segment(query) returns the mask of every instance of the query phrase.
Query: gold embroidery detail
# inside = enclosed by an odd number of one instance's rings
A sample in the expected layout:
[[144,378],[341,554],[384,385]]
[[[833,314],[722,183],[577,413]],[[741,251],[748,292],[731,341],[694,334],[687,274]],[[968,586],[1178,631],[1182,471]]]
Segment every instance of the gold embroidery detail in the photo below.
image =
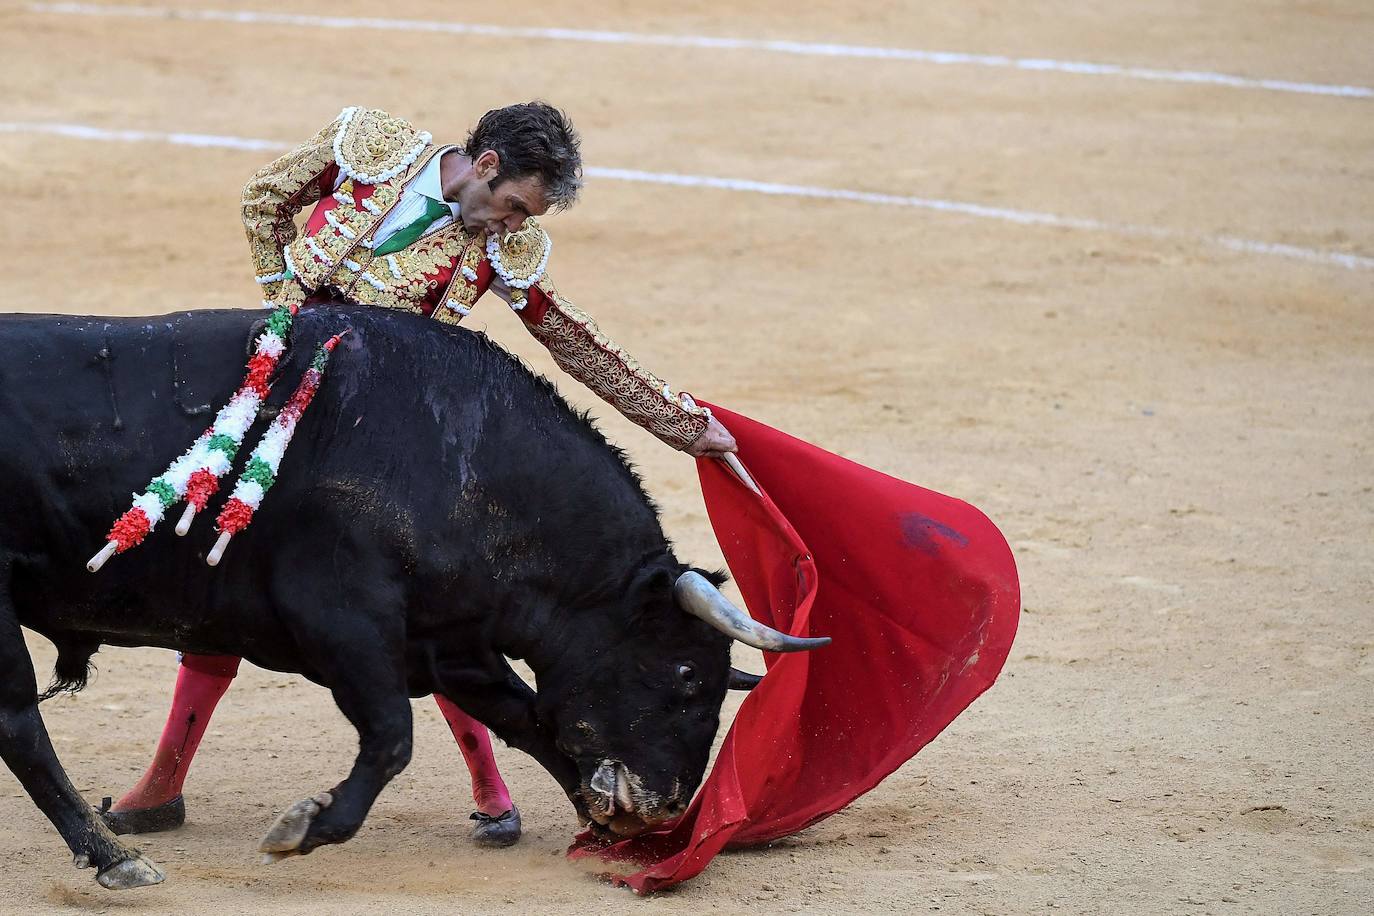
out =
[[548,236],[534,217],[529,217],[520,229],[499,239],[496,247],[499,264],[493,263],[493,268],[514,290],[526,288],[540,279],[546,266],[550,247]]
[[432,274],[444,267],[453,266],[458,269],[457,261],[463,253],[469,239],[461,224],[454,223],[418,240],[393,255],[402,274],[407,277],[418,277],[423,274]]
[[378,109],[351,108],[341,114],[342,125],[332,145],[335,160],[347,175],[361,182],[376,184],[389,180],[404,171],[418,158],[431,139],[429,133],[418,131],[408,122]]
[[[334,140],[343,149],[350,165],[365,168],[392,167],[382,140],[404,153],[406,144],[415,144],[422,135],[401,120],[359,109],[346,124],[343,115],[304,146],[262,169],[245,190],[244,215],[260,276],[284,270],[283,248],[289,256],[297,279],[265,286],[265,298],[303,302],[306,292],[331,283],[361,304],[415,311],[436,294],[440,284],[429,276],[449,267],[456,273],[447,296],[467,309],[477,298],[476,284],[460,273],[464,265],[474,273],[483,259],[485,233],[470,238],[460,223],[447,226],[393,255],[399,277],[362,242],[370,241],[385,212],[397,201],[419,162],[416,156],[393,176],[372,186],[370,197],[358,197],[365,183],[346,176],[333,195],[340,203],[312,238],[300,237],[290,217],[320,196],[318,177],[334,162]],[[442,320],[455,323],[463,317],[440,302],[434,314]],[[362,162],[360,151],[370,150],[384,159]]]
[[280,288],[272,300],[274,306],[290,305],[302,306],[307,294],[295,280],[289,280],[282,283]]
[[[298,233],[292,218],[305,206],[318,200],[320,195],[318,179],[334,162],[331,143],[342,125],[342,115],[304,144],[278,158],[257,171],[244,187],[241,200],[241,214],[252,255],[255,276],[274,275],[285,269],[281,250],[294,241]],[[264,295],[273,299],[281,281],[264,284]]]
[[322,283],[327,265],[320,262],[314,253],[308,246],[306,239],[300,238],[292,242],[287,248],[294,271],[296,281],[305,288],[311,290],[317,289]]
[[440,303],[432,314],[432,317],[442,323],[454,325],[459,325],[462,321],[465,315],[451,309],[444,303]]
[[[360,245],[354,246],[346,261],[340,260],[332,274],[325,275],[328,268],[310,248],[307,240],[301,239],[291,245],[291,256],[303,285],[312,290],[327,283],[347,292],[349,299],[362,304],[420,312],[423,303],[434,296],[440,285],[431,275],[450,267],[459,272],[462,262],[471,261],[472,241],[458,223],[437,232],[391,255],[401,276],[397,279],[384,258],[376,258],[370,250]],[[326,226],[313,238],[329,257],[329,264],[340,259],[351,244]],[[460,275],[455,280],[448,295],[468,308],[476,298],[476,288]],[[346,262],[356,263],[361,270],[353,271]],[[369,281],[369,277],[381,284],[381,289]],[[457,321],[462,316],[455,313],[450,317]],[[373,219],[363,212],[358,218]],[[443,319],[451,316],[435,313]]]
[[349,298],[361,304],[377,306],[414,312],[420,311],[420,305],[423,300],[425,290],[421,288],[419,297],[411,298],[412,289],[396,285],[387,285],[380,291],[364,280],[360,280],[353,288]]
[[[357,201],[355,183],[345,178],[338,191],[350,194],[361,207],[376,199],[375,211],[342,206],[334,207],[314,236],[295,239],[288,248],[299,281],[308,289],[316,289],[325,284],[332,284],[349,292],[349,297],[362,302],[365,295],[389,301],[374,303],[407,308],[419,306],[409,304],[407,300],[422,300],[434,284],[421,284],[421,289],[403,294],[392,302],[384,292],[362,293],[363,288],[372,286],[361,274],[373,265],[375,256],[366,241],[370,241],[387,207],[398,198],[414,170],[414,163],[408,172],[372,188],[371,197]],[[390,287],[405,288],[421,274],[448,264],[461,253],[461,240],[458,245],[451,245],[442,253],[430,252],[427,258],[422,255],[406,272],[400,252],[396,256],[404,277],[398,282],[383,260],[376,261],[381,271],[372,271],[372,276]],[[447,227],[424,240],[431,248],[442,245]],[[404,251],[414,254],[422,245],[418,242]],[[359,271],[347,266],[350,261],[359,266]]]
[[477,281],[477,271],[483,259],[485,236],[480,233],[472,241],[464,251],[463,261],[460,267],[460,274],[465,270],[471,272],[471,276],[462,275],[464,279],[475,289]]
[[[462,259],[455,274],[445,302],[452,301],[463,308],[470,309],[476,302],[479,296],[478,283],[478,270],[484,257],[485,241],[485,234],[480,232],[469,241],[464,251]],[[458,319],[464,316],[455,313]]]
[[476,268],[481,264],[486,234],[479,232],[467,241],[461,257],[454,265],[454,271],[441,295],[431,316],[445,323],[458,325],[470,311],[478,297]]
[[388,209],[400,196],[405,182],[394,180],[376,186],[374,192],[367,200],[382,212]]

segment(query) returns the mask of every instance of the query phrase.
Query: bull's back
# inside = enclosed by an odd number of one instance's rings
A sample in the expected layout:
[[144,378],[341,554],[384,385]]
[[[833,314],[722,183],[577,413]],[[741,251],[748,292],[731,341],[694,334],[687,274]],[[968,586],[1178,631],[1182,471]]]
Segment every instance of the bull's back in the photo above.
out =
[[[203,559],[215,535],[203,516],[185,539],[174,536],[169,518],[140,547],[115,557],[97,576],[85,572],[84,563],[131,500],[205,429],[242,379],[251,324],[263,313],[235,310],[120,319],[61,316],[0,316],[0,553],[11,558],[17,598],[38,630],[76,624],[107,642],[237,654],[274,667],[274,641],[287,639],[277,622],[299,577],[323,574],[368,581],[392,577],[436,615],[448,615],[446,594],[490,594],[492,583],[538,569],[568,571],[594,554],[622,550],[625,526],[642,525],[645,540],[662,540],[653,511],[616,455],[545,383],[483,337],[412,316],[369,308],[325,307],[301,311],[270,405],[284,403],[319,343],[347,327],[353,328],[333,356],[325,382],[300,424],[259,514],[215,569]],[[614,534],[585,523],[599,513],[619,521]],[[236,464],[240,468],[264,427],[250,429]],[[565,532],[582,531],[574,545]]]
[[53,315],[0,316],[0,557],[22,621],[50,635],[94,621],[109,642],[167,645],[149,631],[172,626],[173,609],[205,607],[210,591],[200,577],[168,573],[194,563],[204,547],[157,530],[143,547],[118,558],[98,576],[85,572],[84,561],[100,547],[111,523],[129,508],[132,499],[203,431],[243,370],[243,339],[255,315],[242,311],[125,318]]
[[242,345],[234,352],[228,344],[233,336],[241,338],[252,318],[246,313],[224,313],[203,317],[185,313],[154,318],[105,319],[80,316],[0,316],[0,478],[6,482],[0,495],[0,528],[8,545],[25,542],[24,532],[35,530],[33,509],[41,505],[45,516],[97,511],[107,513],[153,475],[147,471],[157,459],[170,460],[209,420],[210,391],[234,386],[235,363],[242,367]]
[[113,523],[146,487],[207,428],[243,379],[252,324],[264,313],[244,310],[188,312],[135,318],[47,315],[0,316],[0,576],[9,572],[22,620],[42,631],[56,630],[79,618],[109,643],[158,644],[197,651],[228,650],[241,614],[255,621],[272,618],[278,566],[305,575],[321,560],[315,546],[367,526],[367,554],[421,554],[417,531],[439,533],[443,517],[427,515],[443,504],[450,463],[482,437],[482,417],[459,414],[450,405],[473,406],[479,368],[463,354],[483,351],[470,333],[456,334],[407,316],[371,309],[325,308],[302,311],[268,405],[278,409],[290,395],[320,341],[352,325],[354,332],[336,353],[328,378],[300,424],[276,483],[252,527],[236,541],[223,565],[212,569],[205,562],[215,513],[266,425],[259,420],[245,437],[233,472],[221,480],[222,491],[185,539],[174,535],[168,518],[137,548],[114,558],[97,576],[83,569]]

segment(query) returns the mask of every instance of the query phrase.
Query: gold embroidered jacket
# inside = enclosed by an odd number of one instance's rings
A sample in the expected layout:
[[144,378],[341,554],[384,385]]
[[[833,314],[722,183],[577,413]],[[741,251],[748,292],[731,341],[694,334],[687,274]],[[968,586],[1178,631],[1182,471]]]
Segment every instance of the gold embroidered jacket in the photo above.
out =
[[[675,448],[684,449],[705,430],[710,414],[685,393],[677,394],[603,334],[591,318],[557,293],[545,273],[552,242],[533,217],[519,231],[502,239],[468,231],[457,220],[390,255],[375,257],[373,237],[388,211],[397,203],[405,186],[437,151],[430,135],[382,111],[352,107],[304,144],[257,171],[243,191],[242,212],[258,282],[271,303],[303,302],[309,293],[331,285],[355,302],[419,312],[445,322],[459,323],[497,276],[511,293],[510,303],[531,333],[547,347],[558,365],[635,422]],[[299,233],[293,218],[309,204],[316,205]]]

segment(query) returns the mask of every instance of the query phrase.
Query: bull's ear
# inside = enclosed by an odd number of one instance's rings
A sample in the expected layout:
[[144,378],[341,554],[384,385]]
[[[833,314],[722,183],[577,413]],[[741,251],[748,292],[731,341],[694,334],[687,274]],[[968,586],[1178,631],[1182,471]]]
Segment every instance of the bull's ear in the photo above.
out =
[[670,589],[675,581],[673,570],[659,566],[646,571],[641,577],[639,583],[641,587],[650,591],[661,591]]
[[707,570],[696,568],[690,570],[696,572],[701,575],[717,588],[719,588],[729,581],[730,577],[728,573],[724,570]]
[[760,683],[763,677],[731,667],[728,682],[728,689],[750,691]]
[[673,569],[664,567],[660,565],[650,565],[640,568],[634,576],[630,586],[632,595],[638,596],[642,600],[653,600],[665,592],[670,592],[676,580]]

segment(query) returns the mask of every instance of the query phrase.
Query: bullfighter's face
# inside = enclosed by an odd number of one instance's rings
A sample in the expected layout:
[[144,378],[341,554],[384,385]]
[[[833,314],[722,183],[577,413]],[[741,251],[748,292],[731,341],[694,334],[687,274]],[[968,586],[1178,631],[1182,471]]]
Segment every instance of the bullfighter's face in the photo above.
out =
[[[467,181],[460,182],[451,195],[460,204],[460,218],[468,232],[486,231],[491,234],[500,235],[517,231],[528,217],[545,215],[549,208],[542,180],[534,174],[517,179],[507,179],[501,175],[499,155],[489,149],[473,160]],[[445,195],[450,197],[449,190],[445,189]]]
[[[702,778],[717,727],[730,672],[730,639],[678,608],[672,594],[673,575],[666,572],[643,580],[628,599],[638,608],[630,628],[595,625],[597,639],[583,644],[595,647],[566,662],[559,674],[557,687],[546,692],[544,676],[540,680],[541,715],[555,728],[558,748],[575,762],[580,778],[579,801],[599,829],[627,837],[683,814]],[[624,612],[608,613],[606,619],[625,620]]]

